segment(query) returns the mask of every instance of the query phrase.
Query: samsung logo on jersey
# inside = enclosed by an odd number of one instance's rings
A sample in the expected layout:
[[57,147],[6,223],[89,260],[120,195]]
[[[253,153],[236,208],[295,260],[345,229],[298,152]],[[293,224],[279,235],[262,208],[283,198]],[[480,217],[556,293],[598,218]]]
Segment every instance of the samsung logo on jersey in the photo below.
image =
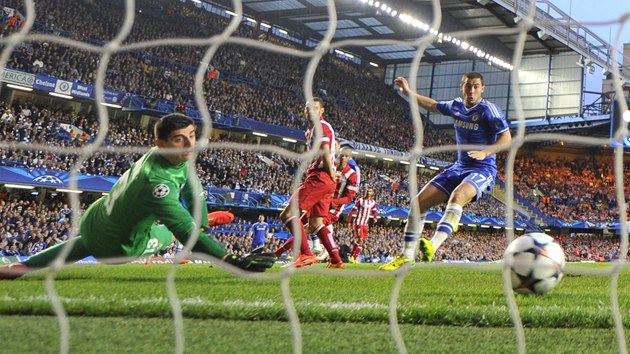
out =
[[455,120],[455,126],[470,130],[478,130],[479,128],[479,124],[477,123],[463,121],[459,120]]

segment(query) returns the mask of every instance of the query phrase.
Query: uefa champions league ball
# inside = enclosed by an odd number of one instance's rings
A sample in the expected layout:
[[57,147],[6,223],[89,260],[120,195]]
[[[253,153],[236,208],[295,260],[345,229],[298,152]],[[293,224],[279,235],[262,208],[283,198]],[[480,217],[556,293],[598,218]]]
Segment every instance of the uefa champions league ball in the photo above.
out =
[[510,243],[505,251],[503,260],[506,264],[510,272],[512,287],[515,292],[522,294],[534,294],[541,295],[553,289],[560,281],[563,275],[565,263],[565,255],[560,245],[549,235],[542,233],[528,233],[517,238]]

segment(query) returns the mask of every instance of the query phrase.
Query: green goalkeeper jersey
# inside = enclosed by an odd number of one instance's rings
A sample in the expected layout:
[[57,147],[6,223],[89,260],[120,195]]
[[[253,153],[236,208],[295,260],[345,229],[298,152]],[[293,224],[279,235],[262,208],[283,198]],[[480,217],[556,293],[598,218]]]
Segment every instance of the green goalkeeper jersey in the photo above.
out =
[[[176,166],[172,164],[158,153],[158,148],[153,148],[127,170],[115,184],[108,195],[100,198],[89,207],[81,219],[81,233],[88,248],[95,256],[105,257],[128,256],[139,256],[143,254],[150,238],[151,228],[157,219],[166,226],[178,240],[185,244],[194,231],[199,234],[199,239],[192,251],[202,252],[220,258],[226,255],[227,251],[216,239],[208,237],[200,230],[201,226],[207,226],[207,206],[205,200],[205,193],[197,176],[188,174],[189,162],[184,162]],[[198,210],[201,225],[195,224],[193,214],[195,203],[193,183],[198,186],[200,204]]]

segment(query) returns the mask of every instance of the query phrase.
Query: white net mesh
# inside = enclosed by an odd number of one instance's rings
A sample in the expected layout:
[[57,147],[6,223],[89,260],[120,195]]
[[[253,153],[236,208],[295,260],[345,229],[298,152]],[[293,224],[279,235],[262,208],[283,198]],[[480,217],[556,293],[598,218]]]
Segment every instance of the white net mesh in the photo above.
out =
[[[398,40],[333,40],[337,24],[336,1],[328,0],[328,26],[324,36],[317,46],[310,49],[296,49],[283,42],[263,41],[239,36],[238,32],[243,16],[242,2],[235,0],[232,11],[236,13],[218,35],[198,38],[166,38],[138,40],[141,36],[130,37],[138,16],[139,5],[133,0],[125,1],[124,13],[116,22],[117,30],[114,36],[101,45],[82,40],[38,32],[34,29],[36,10],[35,2],[28,0],[23,3],[26,17],[21,29],[0,40],[3,47],[0,59],[0,67],[4,68],[21,43],[45,43],[58,46],[69,52],[76,51],[88,52],[97,59],[94,79],[95,95],[98,103],[103,103],[107,79],[119,55],[138,50],[163,49],[189,51],[193,48],[202,54],[194,78],[193,94],[203,122],[202,137],[210,137],[213,128],[210,110],[209,93],[205,84],[208,68],[219,51],[226,46],[251,49],[306,60],[307,64],[303,76],[302,89],[305,95],[296,102],[312,101],[315,74],[322,59],[330,50],[348,47],[392,44],[411,45],[418,50],[412,62],[409,79],[413,92],[417,86],[418,69],[426,47],[436,39],[436,34],[428,33],[411,42]],[[526,142],[554,140],[593,145],[609,144],[610,140],[563,134],[525,134],[523,107],[520,99],[518,70],[521,63],[527,31],[542,20],[535,18],[537,1],[521,1],[516,4],[526,9],[527,16],[513,28],[485,30],[473,30],[448,34],[454,37],[481,38],[489,32],[515,36],[517,40],[512,63],[515,69],[511,73],[513,105],[520,123],[508,148],[505,166],[507,205],[507,243],[514,238],[514,161],[519,148]],[[147,151],[146,146],[130,147],[104,147],[110,123],[109,113],[102,104],[96,104],[99,130],[94,141],[80,148],[61,148],[35,143],[0,142],[1,149],[36,150],[77,156],[70,180],[70,189],[77,189],[78,167],[97,152],[143,153]],[[619,352],[626,353],[627,349],[618,298],[618,283],[628,249],[628,231],[625,221],[623,148],[615,148],[614,162],[616,189],[622,237],[619,262],[609,269],[593,273],[610,277],[610,297]],[[307,165],[317,154],[317,149],[298,154],[278,146],[244,144],[228,142],[211,142],[207,139],[201,139],[196,149],[200,154],[208,149],[268,152],[286,158],[300,161],[291,189],[297,190]],[[71,333],[68,318],[64,306],[55,289],[55,279],[71,249],[65,248],[51,268],[46,277],[46,292],[59,322],[59,353],[68,353]],[[300,321],[289,285],[295,269],[288,268],[280,273],[253,275],[234,269],[228,269],[238,276],[256,278],[282,278],[281,291],[292,328],[293,353],[301,353],[303,345]],[[387,156],[395,160],[415,161],[423,156],[457,150],[455,145],[424,147],[424,131],[417,101],[410,100],[409,110],[412,114],[414,144],[403,156]],[[177,268],[173,265],[166,280],[175,329],[175,353],[183,353],[185,348],[182,306],[175,287]],[[400,291],[410,268],[403,268],[394,273],[396,280],[392,289],[389,307],[389,321],[392,335],[399,353],[407,353],[404,339],[398,326],[397,309]],[[504,294],[507,299],[520,353],[524,353],[526,343],[523,325],[510,283],[508,272],[504,272]],[[347,270],[340,274],[313,268],[312,272],[344,277],[362,276],[391,277],[392,273]],[[417,166],[411,162],[408,172],[409,195],[416,195],[418,191]],[[431,28],[441,28],[442,17],[440,0],[431,2],[432,12]],[[72,213],[72,234],[77,236],[80,214]],[[619,124],[620,128],[615,134],[615,141],[629,133],[625,124]],[[81,209],[78,196],[71,193],[71,208],[76,211]],[[630,13],[626,13],[612,21],[625,25]],[[623,96],[621,82],[614,82],[618,98]],[[417,208],[412,205],[410,218],[419,220]],[[613,43],[614,50],[621,41],[621,30]],[[613,60],[613,75],[619,75],[618,64]],[[194,217],[198,223],[202,217],[198,206]],[[322,135],[321,125],[315,124],[317,137]],[[294,247],[296,253],[300,246],[298,238]],[[298,214],[297,205],[292,205],[294,214]],[[623,111],[628,110],[623,102]],[[195,243],[195,236],[189,241]]]

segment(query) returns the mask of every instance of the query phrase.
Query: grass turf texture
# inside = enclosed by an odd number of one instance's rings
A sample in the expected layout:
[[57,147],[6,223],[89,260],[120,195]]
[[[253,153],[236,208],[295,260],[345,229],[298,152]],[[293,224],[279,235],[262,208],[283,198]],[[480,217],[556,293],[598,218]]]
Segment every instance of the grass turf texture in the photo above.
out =
[[[164,281],[169,266],[124,265],[120,266],[83,266],[64,269],[58,276],[56,287],[70,316],[71,334],[71,352],[152,352],[172,352],[174,344],[173,325]],[[501,272],[494,267],[471,269],[430,265],[413,269],[405,278],[398,304],[398,318],[408,352],[516,352],[516,341],[503,292]],[[187,352],[240,353],[287,353],[292,351],[291,329],[282,298],[279,279],[252,280],[240,278],[220,269],[201,265],[185,265],[177,269],[177,290],[183,307]],[[314,274],[298,271],[290,279],[290,289],[301,321],[304,353],[346,352],[371,353],[396,353],[388,322],[388,307],[395,276],[367,277],[357,272],[351,277],[333,275],[346,269],[325,274]],[[593,275],[567,276],[554,291],[543,296],[516,296],[525,327],[528,350],[533,352],[566,353],[584,352],[588,347],[601,353],[617,353],[609,295],[609,277]],[[12,333],[11,349],[32,352],[55,352],[58,344],[57,323],[45,294],[42,272],[14,281],[0,283],[0,333]],[[629,308],[630,272],[624,270],[619,282],[620,306],[626,326],[630,324]],[[358,265],[348,270],[375,270],[373,265]],[[585,267],[571,264],[569,270]]]

